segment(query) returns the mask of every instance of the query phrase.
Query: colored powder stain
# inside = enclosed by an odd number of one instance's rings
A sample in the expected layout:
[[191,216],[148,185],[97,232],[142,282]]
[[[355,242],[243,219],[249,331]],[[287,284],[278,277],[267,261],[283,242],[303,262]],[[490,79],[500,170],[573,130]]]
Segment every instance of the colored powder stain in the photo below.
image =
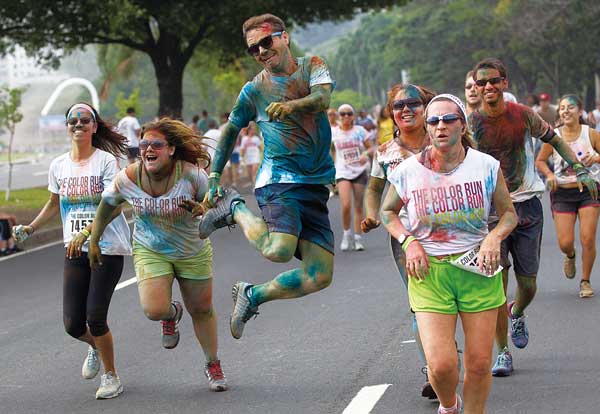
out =
[[477,113],[474,117],[474,137],[478,145],[479,150],[492,156],[499,161],[510,192],[517,190],[521,186],[527,167],[527,162],[525,144],[526,138],[529,134],[526,127],[528,123],[525,117],[526,112],[521,111],[519,106],[508,103],[505,115],[498,117],[483,117]]
[[298,269],[294,269],[283,273],[276,277],[275,281],[285,290],[297,290],[301,288],[303,281],[303,274],[302,270]]

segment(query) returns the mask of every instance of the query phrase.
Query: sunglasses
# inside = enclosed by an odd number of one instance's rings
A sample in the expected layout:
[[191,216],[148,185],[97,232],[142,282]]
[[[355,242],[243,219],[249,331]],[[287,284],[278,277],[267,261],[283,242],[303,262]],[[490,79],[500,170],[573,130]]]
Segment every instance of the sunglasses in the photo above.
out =
[[280,36],[284,33],[281,31],[275,32],[263,38],[255,44],[251,45],[247,48],[247,53],[252,56],[256,56],[259,55],[261,46],[264,49],[270,49],[273,45],[273,36]]
[[407,107],[411,110],[423,105],[420,99],[414,98],[406,98],[408,99],[403,99],[397,100],[392,103],[392,106],[393,110],[397,110],[400,111]]
[[139,148],[144,151],[148,149],[148,147],[152,147],[153,150],[160,150],[168,146],[168,143],[164,141],[158,140],[141,140],[139,144]]
[[448,124],[453,123],[462,118],[459,115],[451,113],[447,114],[440,116],[433,115],[428,117],[427,116],[426,123],[429,125],[433,126],[437,126],[438,125],[440,121],[442,121],[446,124]]
[[348,116],[352,116],[355,114],[352,112],[339,112],[339,114],[341,117]]
[[479,79],[475,80],[475,84],[480,87],[484,87],[486,86],[488,82],[493,85],[499,83],[505,79],[504,77],[493,77],[495,78],[483,79]]
[[68,125],[73,126],[77,125],[80,121],[82,125],[86,125],[92,122],[92,118],[88,117],[81,118],[73,117],[74,118],[69,118],[66,122]]

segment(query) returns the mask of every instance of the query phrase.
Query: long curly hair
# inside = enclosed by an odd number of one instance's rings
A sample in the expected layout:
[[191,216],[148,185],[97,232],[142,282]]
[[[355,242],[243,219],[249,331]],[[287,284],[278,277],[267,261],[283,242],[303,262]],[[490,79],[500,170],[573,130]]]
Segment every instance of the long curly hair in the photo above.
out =
[[205,168],[209,166],[211,161],[210,155],[205,148],[202,141],[206,138],[197,134],[187,125],[181,121],[166,117],[157,121],[147,123],[142,126],[141,136],[142,140],[144,136],[148,131],[157,131],[164,135],[166,140],[170,146],[175,147],[175,151],[173,157],[176,160],[184,160],[191,163]]
[[127,157],[128,153],[127,148],[127,138],[117,132],[113,126],[101,118],[95,108],[91,104],[82,101],[70,106],[65,113],[65,118],[67,118],[72,108],[78,104],[84,104],[92,109],[97,128],[96,132],[92,134],[92,146],[101,150],[109,153],[118,158],[121,157]]

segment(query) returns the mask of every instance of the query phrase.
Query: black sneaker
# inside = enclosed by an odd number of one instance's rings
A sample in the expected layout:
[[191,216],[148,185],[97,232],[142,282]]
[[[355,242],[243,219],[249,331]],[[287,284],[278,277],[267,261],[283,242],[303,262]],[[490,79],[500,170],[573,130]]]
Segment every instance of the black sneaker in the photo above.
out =
[[235,188],[225,188],[223,191],[223,196],[218,199],[214,207],[210,209],[201,217],[199,227],[199,237],[202,239],[206,239],[213,232],[217,229],[227,226],[231,226],[235,224],[233,218],[231,207],[234,202],[245,202],[239,193]]
[[422,387],[421,393],[422,397],[429,398],[427,399],[433,400],[437,399],[437,395],[431,384],[428,379],[428,370],[427,366],[424,366],[421,370],[424,375],[425,375],[426,379],[426,380]]

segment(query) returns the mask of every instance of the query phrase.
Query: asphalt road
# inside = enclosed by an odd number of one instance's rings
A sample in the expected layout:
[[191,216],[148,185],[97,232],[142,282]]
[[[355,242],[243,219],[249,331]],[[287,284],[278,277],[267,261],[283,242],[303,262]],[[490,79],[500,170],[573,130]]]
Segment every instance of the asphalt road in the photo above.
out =
[[[0,260],[0,414],[27,413],[265,413],[284,414],[325,413],[366,414],[374,403],[371,413],[434,413],[438,405],[419,397],[423,378],[412,335],[406,294],[388,252],[386,234],[382,229],[366,235],[366,252],[336,252],[334,282],[327,290],[300,299],[263,304],[259,317],[249,322],[241,341],[230,338],[228,326],[231,284],[238,280],[265,281],[278,272],[290,268],[293,264],[271,264],[248,246],[238,228],[230,232],[224,229],[211,236],[215,250],[214,304],[219,315],[220,357],[231,388],[227,393],[210,393],[202,373],[203,357],[193,334],[189,316],[185,315],[181,324],[182,340],[174,351],[161,348],[159,323],[147,320],[140,309],[135,284],[116,291],[108,318],[115,339],[117,368],[126,391],[117,399],[97,402],[93,397],[100,379],[85,381],[79,374],[87,346],[65,335],[62,325],[62,247],[58,245]],[[515,373],[511,377],[494,379],[487,412],[499,414],[600,413],[599,380],[600,307],[598,297],[582,301],[577,295],[577,282],[562,277],[562,256],[558,250],[545,196],[546,222],[538,295],[527,313],[531,336],[528,348],[514,351]],[[365,395],[376,395],[369,406],[353,411],[347,407],[362,389],[353,406]],[[340,232],[338,198],[330,201],[331,218],[337,236]],[[128,258],[121,282],[133,277],[132,262]],[[515,291],[511,280],[510,297]]]

